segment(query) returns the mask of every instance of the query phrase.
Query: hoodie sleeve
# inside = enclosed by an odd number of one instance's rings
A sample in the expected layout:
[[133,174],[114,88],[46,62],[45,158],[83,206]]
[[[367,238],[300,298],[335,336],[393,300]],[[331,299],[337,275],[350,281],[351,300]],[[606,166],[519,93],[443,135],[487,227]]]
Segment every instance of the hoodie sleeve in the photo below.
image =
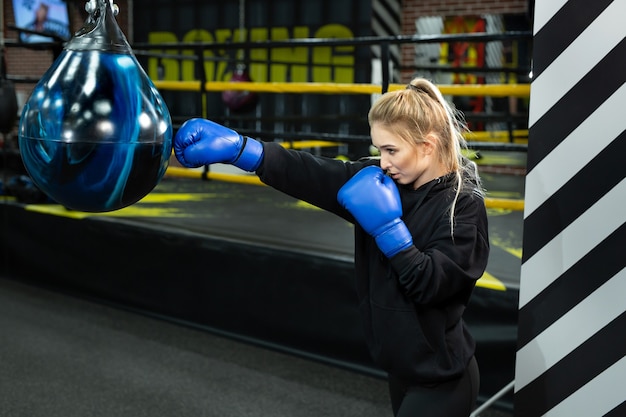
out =
[[454,227],[454,237],[451,236],[448,216],[441,216],[428,241],[424,242],[419,230],[413,231],[416,238],[416,245],[394,256],[390,261],[403,292],[416,303],[426,305],[439,303],[451,297],[468,297],[477,280],[481,277],[486,268],[489,254],[489,247],[486,210],[482,198],[466,195],[457,205]]
[[350,214],[337,202],[337,193],[344,183],[363,167],[368,165],[377,164],[377,160],[370,159],[356,162],[347,162],[326,157],[316,156],[308,152],[284,148],[281,144],[270,142],[264,142],[264,161],[256,172],[262,182],[286,194],[314,205],[320,208],[339,215],[347,219],[351,218]]

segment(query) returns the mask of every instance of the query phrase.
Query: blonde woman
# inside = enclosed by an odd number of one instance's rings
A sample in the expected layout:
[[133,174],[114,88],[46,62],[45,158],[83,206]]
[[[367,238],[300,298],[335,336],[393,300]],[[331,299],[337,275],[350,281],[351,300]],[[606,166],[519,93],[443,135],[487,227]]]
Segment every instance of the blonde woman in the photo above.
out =
[[489,252],[487,218],[482,189],[475,164],[462,156],[461,123],[436,86],[425,79],[416,78],[404,89],[383,94],[373,105],[368,114],[372,143],[380,152],[380,157],[347,162],[316,156],[306,152],[285,149],[277,143],[259,142],[205,119],[191,119],[181,126],[174,140],[175,154],[183,166],[195,167],[217,163],[228,163],[257,174],[263,182],[285,193],[336,214],[355,224],[355,255],[356,287],[367,343],[374,362],[388,373],[391,403],[394,416],[468,416],[474,407],[479,387],[479,371],[474,355],[475,343],[462,318],[476,282],[486,269]]

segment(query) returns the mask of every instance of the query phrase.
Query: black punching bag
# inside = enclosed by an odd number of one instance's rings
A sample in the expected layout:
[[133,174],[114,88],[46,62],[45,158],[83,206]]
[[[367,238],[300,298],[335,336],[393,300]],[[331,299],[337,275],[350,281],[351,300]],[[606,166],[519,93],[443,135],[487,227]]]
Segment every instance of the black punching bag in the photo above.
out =
[[3,50],[0,62],[0,133],[6,134],[11,132],[15,125],[17,118],[17,113],[18,107],[15,89],[13,83],[6,78],[4,52]]

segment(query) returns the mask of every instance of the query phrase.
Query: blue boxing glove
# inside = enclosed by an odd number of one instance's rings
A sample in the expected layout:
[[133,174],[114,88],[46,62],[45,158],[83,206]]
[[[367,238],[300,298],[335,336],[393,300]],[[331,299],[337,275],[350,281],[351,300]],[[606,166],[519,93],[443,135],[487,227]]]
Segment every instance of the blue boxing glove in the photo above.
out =
[[263,159],[263,147],[261,143],[253,139],[247,138],[228,128],[206,119],[195,118],[187,121],[180,127],[174,139],[174,151],[177,159],[183,166],[191,168],[218,163],[230,164],[247,171],[255,171],[260,165]]
[[400,197],[397,187],[391,178],[384,174],[383,170],[376,166],[368,166],[358,172],[339,190],[337,198],[340,204],[350,212],[367,233],[374,237],[377,244],[381,251],[389,258],[413,245],[412,237],[405,223],[401,220],[402,210]]

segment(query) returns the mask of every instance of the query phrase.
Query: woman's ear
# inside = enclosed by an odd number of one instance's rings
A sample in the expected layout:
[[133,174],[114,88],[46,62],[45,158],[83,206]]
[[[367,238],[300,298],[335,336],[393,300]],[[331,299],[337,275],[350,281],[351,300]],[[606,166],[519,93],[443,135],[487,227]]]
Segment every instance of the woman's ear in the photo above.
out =
[[437,146],[437,139],[435,135],[431,133],[425,136],[423,143],[422,141],[423,147],[423,153],[426,155],[432,155],[435,153]]

